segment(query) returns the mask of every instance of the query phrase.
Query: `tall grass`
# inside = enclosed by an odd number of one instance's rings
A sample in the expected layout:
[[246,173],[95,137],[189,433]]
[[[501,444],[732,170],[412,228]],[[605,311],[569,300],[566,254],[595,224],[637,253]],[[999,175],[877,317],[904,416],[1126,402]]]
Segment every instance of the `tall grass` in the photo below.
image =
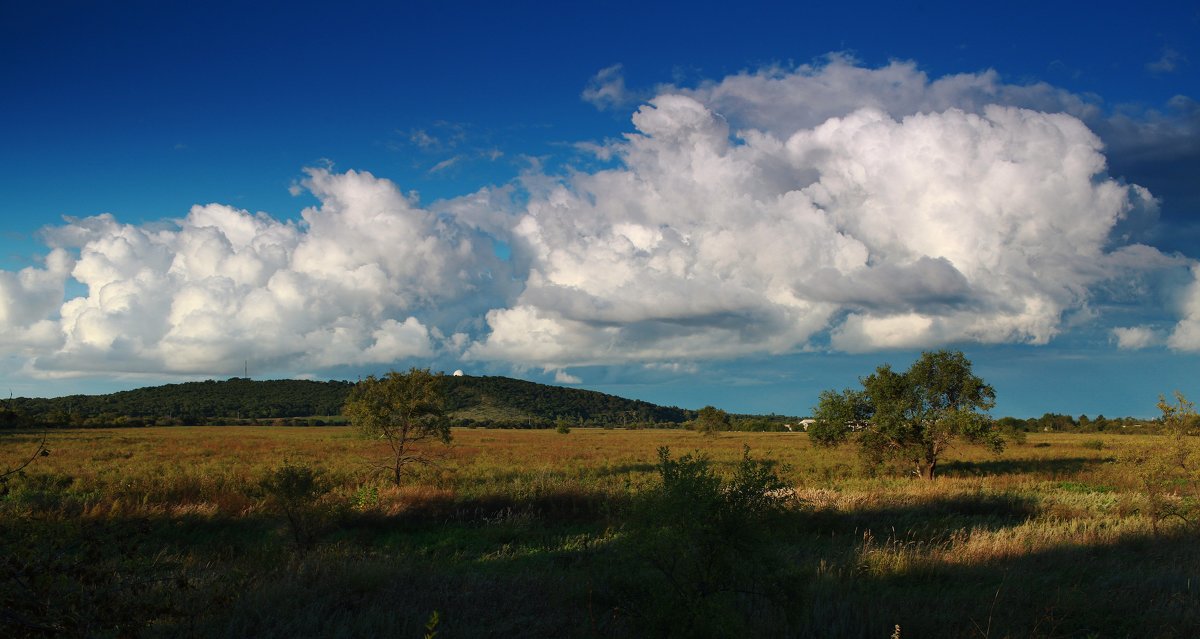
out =
[[[648,517],[638,498],[661,485],[659,447],[704,454],[717,476],[733,477],[748,445],[790,489],[789,516],[758,524],[751,557],[770,556],[770,563],[753,559],[739,583],[771,585],[771,593],[721,595],[736,610],[758,610],[755,635],[886,638],[900,625],[902,636],[1126,636],[1185,637],[1200,634],[1200,553],[1194,529],[1182,521],[1154,521],[1144,483],[1127,460],[1162,443],[1156,436],[1034,434],[1000,456],[969,446],[953,451],[933,483],[912,478],[905,468],[864,469],[851,451],[814,450],[802,433],[726,433],[711,438],[685,431],[571,429],[569,436],[547,431],[455,430],[453,446],[430,450],[441,458],[398,488],[370,472],[377,443],[359,439],[348,428],[196,427],[51,432],[46,445],[52,451],[8,483],[0,505],[0,634],[7,636],[419,636],[435,609],[443,636],[644,636],[650,617],[628,576],[665,574],[648,570],[644,543],[631,526]],[[306,521],[302,538],[265,485],[286,461],[295,469],[312,469],[324,482],[308,504],[322,516]],[[0,437],[0,460],[20,458],[41,436],[11,432]]]

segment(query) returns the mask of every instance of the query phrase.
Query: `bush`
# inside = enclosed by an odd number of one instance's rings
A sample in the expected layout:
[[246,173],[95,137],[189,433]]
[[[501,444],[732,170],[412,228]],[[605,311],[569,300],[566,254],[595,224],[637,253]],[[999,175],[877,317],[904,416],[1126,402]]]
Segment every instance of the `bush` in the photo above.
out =
[[268,507],[273,508],[285,516],[290,532],[297,547],[302,553],[306,551],[314,540],[316,531],[323,517],[318,505],[318,499],[331,490],[323,472],[306,465],[285,461],[282,466],[272,470],[260,481],[259,485],[267,501]]
[[628,525],[634,551],[649,573],[626,576],[637,581],[629,587],[625,609],[632,611],[645,633],[654,636],[751,636],[754,626],[780,627],[780,607],[772,604],[776,592],[794,598],[793,589],[781,587],[782,576],[772,548],[793,499],[791,491],[775,473],[773,462],[751,458],[748,447],[728,480],[716,474],[707,456],[688,454],[673,460],[667,447],[658,449],[660,484],[636,498]]
[[1148,504],[1147,513],[1156,534],[1164,521],[1176,519],[1189,526],[1196,526],[1200,521],[1200,446],[1188,433],[1197,416],[1194,405],[1176,390],[1173,404],[1160,395],[1158,405],[1162,413],[1163,429],[1167,437],[1163,445],[1137,451],[1123,461],[1137,473],[1145,491]]

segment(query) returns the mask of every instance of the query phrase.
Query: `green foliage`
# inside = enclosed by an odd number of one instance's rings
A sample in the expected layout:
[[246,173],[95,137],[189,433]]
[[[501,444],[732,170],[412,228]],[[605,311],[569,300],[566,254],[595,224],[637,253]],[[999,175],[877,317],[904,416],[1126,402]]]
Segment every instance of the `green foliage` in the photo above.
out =
[[860,380],[863,390],[823,391],[814,412],[815,423],[809,428],[810,439],[820,446],[835,446],[846,442],[854,432],[864,458],[873,465],[889,460],[901,460],[913,464],[922,477],[933,480],[939,457],[954,440],[959,438],[986,445],[996,451],[1003,450],[1004,442],[987,413],[995,404],[994,390],[971,372],[971,363],[960,352],[925,352],[905,373],[897,373],[886,364],[877,368],[875,373]]
[[[227,424],[266,422],[276,425],[323,425],[340,413],[355,384],[343,381],[274,380],[256,381],[239,377],[222,381],[211,380],[159,386],[96,396],[77,395],[57,398],[18,398],[0,404],[0,429],[42,424],[77,427]],[[661,424],[679,425],[692,417],[693,412],[581,389],[558,387],[502,377],[464,376],[444,378],[445,410],[461,426],[477,425],[514,428],[550,428],[559,417],[583,424],[604,425]]]
[[815,421],[808,429],[809,438],[818,446],[833,447],[845,443],[853,432],[868,424],[874,413],[874,407],[864,392],[845,389],[841,393],[831,390],[822,391],[813,414]]
[[696,429],[703,434],[711,436],[721,431],[727,431],[731,429],[731,419],[729,415],[726,411],[716,408],[710,405],[699,410],[695,421]]
[[733,431],[746,432],[788,432],[789,428],[784,424],[793,423],[798,420],[791,418],[785,418],[781,416],[773,415],[768,416],[742,416],[734,419],[731,427]]
[[1115,432],[1125,434],[1132,434],[1138,432],[1152,432],[1156,430],[1155,425],[1133,417],[1106,418],[1103,414],[1091,419],[1086,415],[1081,415],[1077,418],[1070,415],[1054,413],[1045,413],[1041,417],[1025,419],[1006,417],[997,420],[997,424],[1007,438],[1018,430],[1025,432]]
[[429,619],[426,623],[424,628],[425,630],[424,639],[434,639],[438,636],[438,631],[437,629],[440,623],[440,613],[435,609],[431,614]]
[[296,547],[303,553],[308,549],[313,541],[322,516],[317,504],[319,498],[330,490],[329,482],[321,471],[304,464],[294,463],[286,459],[282,465],[270,471],[261,479],[259,486],[267,500],[268,505],[284,515]]
[[20,428],[28,425],[31,420],[29,417],[14,407],[12,399],[5,401],[0,401],[0,429]]
[[1135,469],[1141,480],[1148,502],[1148,514],[1156,532],[1164,521],[1176,519],[1188,525],[1195,525],[1200,507],[1200,449],[1190,431],[1197,417],[1195,406],[1181,392],[1175,391],[1173,404],[1161,395],[1157,405],[1162,413],[1161,420],[1168,439],[1166,445],[1143,449],[1125,459],[1125,463]]
[[1025,421],[1009,417],[1005,417],[996,421],[996,427],[999,433],[1006,439],[1016,445],[1024,445],[1028,438]]
[[641,495],[635,504],[628,526],[639,557],[655,571],[641,577],[628,605],[638,617],[640,629],[649,636],[746,636],[757,621],[750,612],[779,592],[779,577],[772,552],[772,534],[778,531],[791,502],[791,492],[774,471],[773,463],[750,457],[748,446],[729,479],[716,474],[708,457],[690,453],[673,460],[667,447],[659,447],[657,470],[662,483]]
[[514,427],[553,427],[558,418],[577,420],[590,424],[627,426],[632,423],[681,423],[690,418],[690,412],[674,407],[665,407],[588,390],[547,385],[504,377],[482,376],[457,376],[444,379],[447,413],[481,424]]
[[12,401],[13,408],[41,422],[56,426],[134,426],[153,425],[157,419],[172,420],[180,424],[192,424],[239,419],[294,418],[338,414],[353,383],[335,381],[281,380],[255,381],[244,378],[232,378],[224,381],[211,380],[159,386],[94,396],[80,395],[47,399],[18,398]]
[[379,491],[377,486],[371,485],[364,485],[357,488],[352,499],[352,509],[359,511],[369,511],[378,507],[380,502]]
[[427,369],[412,368],[406,374],[392,371],[382,378],[370,376],[355,386],[342,410],[354,427],[365,437],[383,439],[392,452],[379,467],[389,469],[395,485],[401,485],[405,469],[412,464],[429,464],[430,458],[420,446],[423,442],[434,440],[447,444],[451,441],[450,421],[445,414],[442,382],[446,376],[432,373]]
[[556,421],[556,432],[560,434],[569,434],[571,430],[569,423],[565,418],[560,417]]

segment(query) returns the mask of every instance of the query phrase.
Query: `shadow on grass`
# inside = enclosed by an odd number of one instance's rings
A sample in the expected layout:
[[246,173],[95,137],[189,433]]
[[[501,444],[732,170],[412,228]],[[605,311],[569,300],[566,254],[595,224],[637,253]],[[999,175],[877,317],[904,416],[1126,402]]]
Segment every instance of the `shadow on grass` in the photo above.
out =
[[871,530],[874,534],[931,539],[956,530],[979,528],[993,531],[1018,525],[1038,513],[1037,502],[1029,497],[1005,494],[984,494],[980,493],[950,496],[901,505],[888,504],[845,511],[826,509],[816,509],[803,518],[804,529],[819,534],[843,534]]
[[[622,505],[597,494],[559,494],[522,500],[497,498],[436,502],[365,526],[347,544],[331,539],[306,558],[291,558],[281,547],[259,557],[254,549],[286,542],[272,531],[279,522],[261,518],[119,518],[91,523],[67,522],[52,532],[63,542],[46,549],[46,521],[2,526],[10,579],[0,592],[6,602],[28,603],[0,615],[0,635],[13,636],[114,634],[176,636],[418,636],[433,610],[439,611],[443,636],[631,637],[645,634],[628,610],[681,605],[669,596],[636,591],[638,602],[619,586],[649,573],[639,549],[622,535],[607,536],[606,527],[623,525]],[[847,512],[794,510],[764,533],[769,543],[751,549],[746,566],[766,566],[762,584],[787,586],[753,599],[733,592],[716,612],[745,615],[756,637],[888,637],[898,624],[904,637],[1200,637],[1200,548],[1194,534],[1129,537],[1105,545],[1082,545],[1064,537],[1056,548],[1016,555],[983,549],[957,551],[948,534],[958,529],[996,530],[1020,524],[1033,514],[1035,504],[1021,498],[981,494],[953,496]],[[867,527],[879,538],[941,537],[940,555],[864,552],[862,531]],[[27,596],[12,557],[75,571],[40,581],[39,599]],[[573,534],[577,531],[604,543],[539,549],[534,536]],[[164,548],[191,550],[188,566],[163,563]],[[405,535],[407,543],[394,553],[375,544],[386,535]],[[365,520],[354,514],[335,526],[363,527]],[[522,513],[538,513],[534,519],[515,525]],[[60,557],[77,545],[83,550],[78,556]],[[36,607],[53,600],[58,608]]]
[[612,519],[623,506],[624,500],[606,493],[581,491],[556,491],[522,498],[503,494],[492,494],[466,498],[441,495],[422,496],[408,501],[397,515],[384,515],[369,513],[354,514],[349,517],[349,522],[372,527],[426,527],[444,524],[467,525],[486,525],[513,519],[532,520],[544,525],[602,524]]
[[1195,587],[1200,555],[1193,533],[1164,536],[1137,536],[1102,545],[1064,544],[1048,550],[1017,556],[978,557],[967,561],[914,561],[902,569],[875,575],[860,565],[820,576],[811,583],[805,623],[807,636],[850,637],[886,637],[898,624],[904,636],[985,637],[1144,637],[1179,638],[1200,636],[1200,589]]
[[1043,476],[1051,479],[1075,474],[1092,467],[1112,462],[1114,458],[1073,457],[1069,458],[1037,459],[1002,459],[979,461],[968,461],[952,460],[938,465],[939,475],[953,477],[968,477],[1013,474],[1029,474]]

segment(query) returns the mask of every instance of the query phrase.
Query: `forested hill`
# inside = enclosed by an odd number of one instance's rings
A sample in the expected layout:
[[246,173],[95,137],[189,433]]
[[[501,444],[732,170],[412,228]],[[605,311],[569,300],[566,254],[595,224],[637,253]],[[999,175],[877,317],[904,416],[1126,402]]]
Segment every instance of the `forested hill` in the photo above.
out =
[[135,420],[183,420],[187,422],[217,418],[239,419],[325,416],[339,414],[353,383],[340,381],[320,382],[301,380],[280,380],[256,381],[245,378],[233,378],[223,381],[211,380],[149,387],[103,395],[77,395],[47,399],[16,398],[10,402],[15,411],[51,422],[71,422],[104,417],[110,420],[119,417]]
[[[342,381],[271,380],[266,382],[236,377],[225,381],[210,380],[143,388],[104,395],[77,395],[50,399],[17,398],[0,403],[0,426],[31,422],[78,426],[231,423],[247,420],[286,419],[309,423],[315,418],[339,415],[343,404],[354,383]],[[561,419],[576,424],[680,423],[693,417],[693,412],[585,390],[546,385],[503,377],[445,376],[446,405],[455,423],[518,427],[545,427]]]
[[664,407],[638,400],[631,400],[594,391],[547,385],[504,377],[483,377],[461,376],[446,378],[446,393],[451,414],[460,419],[533,421],[538,422],[550,422],[561,418],[575,423],[582,422],[601,424],[660,423],[680,423],[693,418],[694,412],[674,407]]

